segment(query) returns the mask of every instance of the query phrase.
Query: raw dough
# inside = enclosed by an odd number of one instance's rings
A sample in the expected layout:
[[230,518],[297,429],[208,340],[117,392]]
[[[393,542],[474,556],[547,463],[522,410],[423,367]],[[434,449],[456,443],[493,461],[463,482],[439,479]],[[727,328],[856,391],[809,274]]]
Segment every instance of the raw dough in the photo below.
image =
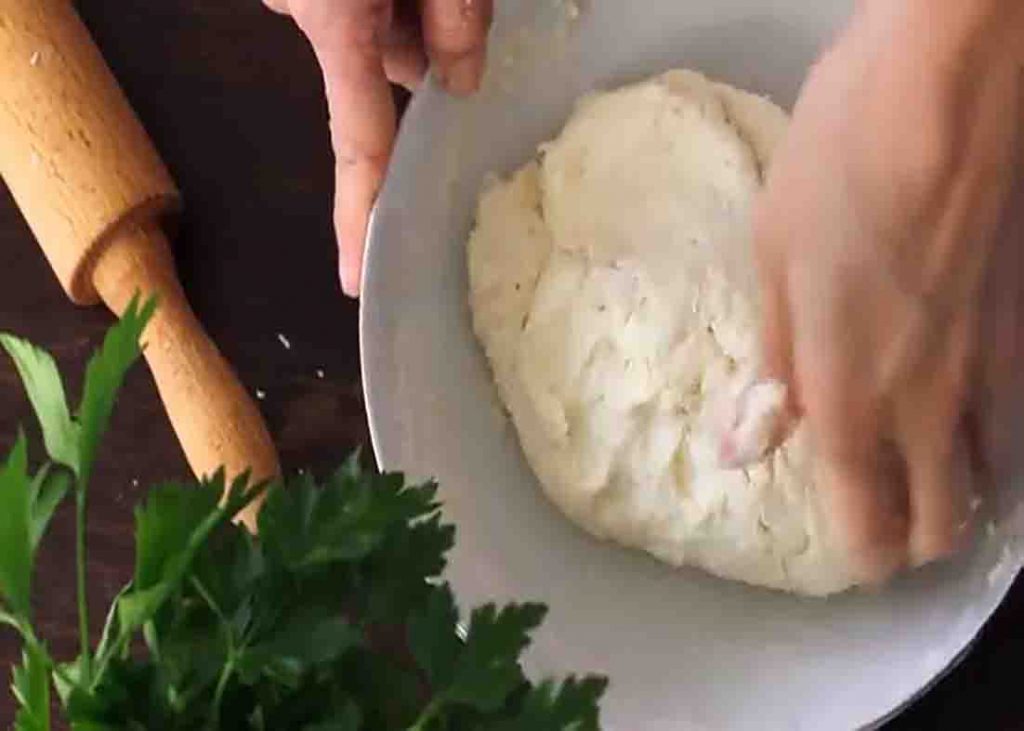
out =
[[513,419],[525,454],[549,498],[576,523],[595,535],[644,550],[673,565],[694,565],[723,577],[800,593],[824,595],[848,588],[851,579],[827,532],[811,479],[805,438],[799,431],[780,449],[752,468],[730,471],[719,466],[706,425],[713,402],[753,372],[757,356],[757,312],[749,230],[750,209],[772,151],[787,126],[786,113],[770,102],[687,71],[673,71],[646,82],[582,99],[560,136],[509,179],[492,181],[482,193],[468,252],[472,322],[489,360],[500,397]]

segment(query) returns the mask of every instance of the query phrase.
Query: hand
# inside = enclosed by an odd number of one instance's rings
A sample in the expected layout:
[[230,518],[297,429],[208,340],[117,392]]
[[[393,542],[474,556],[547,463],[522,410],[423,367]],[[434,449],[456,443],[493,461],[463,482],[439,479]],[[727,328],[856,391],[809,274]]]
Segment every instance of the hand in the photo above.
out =
[[265,0],[272,9],[290,14],[311,42],[323,72],[331,122],[332,139],[336,161],[335,224],[339,250],[339,274],[343,291],[352,297],[358,296],[368,218],[387,168],[396,132],[396,113],[389,80],[411,89],[423,78],[429,59],[441,84],[453,94],[469,94],[478,88],[483,72],[487,38],[492,12],[492,0]]
[[851,24],[811,72],[795,110],[789,135],[775,158],[755,221],[755,242],[762,287],[766,375],[789,385],[791,415],[804,419],[816,451],[816,482],[855,570],[864,581],[881,581],[903,566],[924,564],[953,552],[968,534],[971,500],[969,446],[964,426],[976,362],[983,278],[1019,160],[1021,69],[1008,36],[1011,23],[990,8],[1000,4],[989,0],[946,2],[886,0],[861,5]]

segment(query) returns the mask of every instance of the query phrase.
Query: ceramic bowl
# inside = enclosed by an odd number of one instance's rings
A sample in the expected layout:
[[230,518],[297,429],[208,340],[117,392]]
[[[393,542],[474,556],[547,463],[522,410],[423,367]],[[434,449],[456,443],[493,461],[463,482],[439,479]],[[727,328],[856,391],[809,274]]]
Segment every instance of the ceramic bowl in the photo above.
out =
[[459,531],[448,575],[465,606],[489,600],[534,599],[549,603],[551,612],[527,657],[528,671],[537,676],[577,671],[605,673],[612,679],[604,707],[605,727],[614,731],[666,731],[680,729],[849,729],[875,725],[925,690],[964,652],[1008,589],[1021,563],[1002,538],[981,533],[976,547],[956,561],[916,573],[880,593],[855,592],[826,601],[802,599],[728,583],[695,571],[670,569],[641,554],[596,541],[572,526],[545,500],[497,401],[485,360],[470,328],[465,250],[478,192],[487,175],[509,173],[560,130],[577,96],[630,81],[674,67],[689,67],[792,106],[800,83],[817,53],[852,11],[849,0],[593,0],[576,5],[560,0],[499,0],[485,89],[471,100],[453,100],[430,83],[415,97],[406,115],[388,178],[372,222],[364,279],[361,327],[364,385],[374,447],[381,467],[439,479],[446,512]]

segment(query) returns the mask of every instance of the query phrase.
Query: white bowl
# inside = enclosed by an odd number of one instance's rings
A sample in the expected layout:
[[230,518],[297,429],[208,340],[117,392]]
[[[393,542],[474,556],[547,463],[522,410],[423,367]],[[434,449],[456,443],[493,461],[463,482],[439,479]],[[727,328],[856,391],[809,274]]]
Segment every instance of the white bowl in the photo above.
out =
[[983,537],[974,551],[952,563],[920,572],[879,594],[855,593],[826,601],[804,600],[731,584],[691,571],[671,570],[642,555],[597,542],[573,527],[544,499],[497,402],[485,361],[470,329],[464,247],[481,183],[487,174],[509,172],[558,131],[579,94],[684,65],[791,105],[808,66],[851,9],[850,0],[585,1],[575,22],[565,0],[500,0],[488,78],[482,93],[469,100],[452,100],[430,84],[411,103],[373,222],[365,273],[361,331],[365,390],[375,451],[381,467],[440,479],[447,515],[459,528],[449,576],[463,602],[539,599],[552,609],[526,662],[533,675],[580,671],[606,673],[612,682],[604,707],[606,728],[618,731],[689,729],[848,729],[873,725],[901,708],[955,662],[1002,599],[1021,564],[998,537]]

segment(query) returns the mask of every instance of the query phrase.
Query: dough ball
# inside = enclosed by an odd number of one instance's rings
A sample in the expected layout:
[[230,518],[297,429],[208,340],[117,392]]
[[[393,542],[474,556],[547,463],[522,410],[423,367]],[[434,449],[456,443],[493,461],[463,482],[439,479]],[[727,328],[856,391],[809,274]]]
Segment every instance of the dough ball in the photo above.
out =
[[508,179],[492,181],[482,193],[468,252],[472,322],[489,361],[500,397],[512,418],[524,452],[547,496],[574,522],[596,536],[646,551],[671,565],[694,565],[722,577],[794,592],[823,595],[847,589],[852,578],[828,533],[813,485],[805,436],[799,432],[761,463],[741,471],[719,467],[705,425],[712,402],[757,368],[758,311],[750,235],[750,211],[775,146],[788,125],[785,113],[771,102],[687,71],[672,71],[654,79],[582,99],[560,135]]

